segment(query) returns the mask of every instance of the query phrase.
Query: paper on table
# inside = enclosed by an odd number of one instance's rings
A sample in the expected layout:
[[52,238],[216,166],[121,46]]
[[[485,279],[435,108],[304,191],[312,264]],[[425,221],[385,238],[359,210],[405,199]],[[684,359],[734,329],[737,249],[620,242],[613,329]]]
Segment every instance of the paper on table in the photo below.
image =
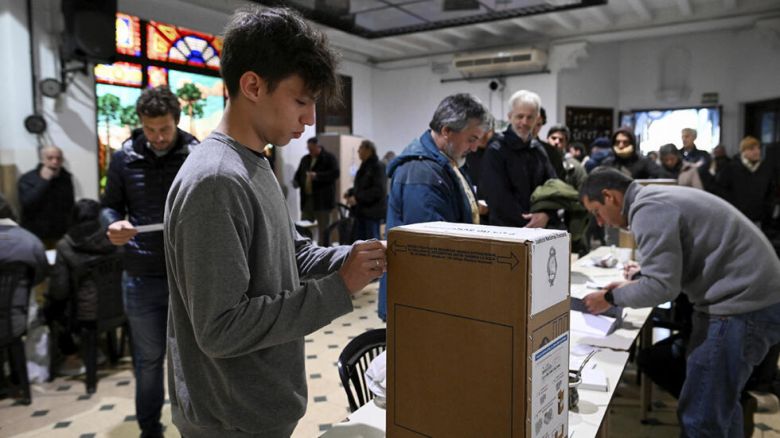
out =
[[[572,327],[571,331],[572,343],[584,344],[628,352],[637,336],[631,330],[619,329],[609,336],[600,335],[596,335],[589,333],[581,332]],[[578,313],[579,312],[572,312],[571,315]]]
[[598,365],[595,363],[586,365],[581,374],[582,381],[577,389],[609,392],[609,385],[608,380],[603,370],[599,369]]
[[570,312],[571,322],[570,328],[584,334],[599,336],[607,336],[612,328],[616,318],[602,315],[596,315],[574,311]]
[[155,224],[139,225],[135,226],[135,230],[136,229],[138,233],[142,233],[158,231],[162,231],[164,227],[163,223],[157,223]]

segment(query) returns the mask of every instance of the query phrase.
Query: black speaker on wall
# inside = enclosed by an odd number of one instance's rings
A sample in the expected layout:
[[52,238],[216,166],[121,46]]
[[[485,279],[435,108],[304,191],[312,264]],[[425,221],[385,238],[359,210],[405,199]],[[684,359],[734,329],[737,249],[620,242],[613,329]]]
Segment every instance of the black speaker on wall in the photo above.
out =
[[74,59],[79,60],[106,63],[113,62],[115,57],[115,43],[117,0],[62,0],[62,8],[65,24],[65,31],[63,38],[62,56],[65,61]]

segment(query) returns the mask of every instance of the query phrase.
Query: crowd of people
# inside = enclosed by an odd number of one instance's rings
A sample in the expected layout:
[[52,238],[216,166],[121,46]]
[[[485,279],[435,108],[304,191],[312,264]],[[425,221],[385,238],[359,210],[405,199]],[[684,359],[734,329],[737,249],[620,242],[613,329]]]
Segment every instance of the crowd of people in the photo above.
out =
[[[540,137],[546,118],[539,94],[519,89],[508,101],[507,126],[496,132],[497,121],[478,98],[462,92],[445,97],[437,106],[426,129],[397,155],[380,160],[375,143],[365,139],[356,151],[361,162],[350,190],[337,194],[336,181],[343,176],[336,157],[313,137],[291,181],[300,191],[301,218],[318,223],[319,246],[298,233],[287,209],[285,195],[269,157],[314,123],[315,101],[337,101],[339,86],[335,56],[323,35],[291,10],[248,8],[234,14],[225,32],[221,69],[229,97],[219,127],[201,142],[177,126],[182,107],[167,86],[146,89],[135,104],[141,125],[111,158],[102,200],[76,199],[61,149],[51,145],[40,150],[40,164],[19,179],[20,224],[5,200],[0,198],[0,239],[15,242],[0,249],[0,263],[23,262],[30,266],[29,286],[51,275],[45,315],[49,323],[70,327],[76,301],[89,312],[94,290],[74,290],[71,277],[85,261],[121,253],[124,262],[123,301],[131,333],[137,421],[143,437],[162,437],[161,411],[166,392],[163,385],[166,360],[173,421],[184,436],[289,436],[307,408],[303,337],[352,310],[351,296],[379,279],[378,317],[386,320],[385,232],[400,225],[432,221],[570,230],[573,250],[585,255],[594,243],[588,230],[605,225],[628,228],[635,234],[642,264],[626,283],[615,284],[586,298],[589,309],[598,314],[613,305],[636,307],[655,306],[684,294],[693,305],[691,334],[685,341],[687,376],[679,391],[681,428],[689,436],[725,436],[741,427],[740,395],[752,371],[780,340],[780,262],[769,240],[777,230],[777,164],[765,161],[759,140],[745,136],[734,158],[718,145],[711,154],[697,147],[695,129],[682,129],[680,147],[667,143],[653,156],[644,155],[631,128],[621,128],[586,145],[574,142],[566,125],[553,125]],[[61,374],[80,373],[77,332],[65,332],[56,341],[63,358]],[[333,247],[327,237],[339,199],[349,211],[351,226]],[[641,186],[635,180],[673,178],[678,186]],[[48,270],[43,248],[57,249],[55,265]]]

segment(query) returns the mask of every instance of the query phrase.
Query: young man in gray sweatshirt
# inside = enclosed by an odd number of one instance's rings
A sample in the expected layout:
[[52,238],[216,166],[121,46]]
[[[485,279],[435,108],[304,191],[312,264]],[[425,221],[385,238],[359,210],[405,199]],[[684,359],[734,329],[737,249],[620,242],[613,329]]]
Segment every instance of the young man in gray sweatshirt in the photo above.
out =
[[580,189],[581,201],[600,223],[630,229],[637,240],[638,257],[642,264],[642,274],[637,281],[610,284],[606,289],[587,295],[584,300],[590,312],[600,313],[615,305],[637,308],[654,306],[674,299],[681,290],[694,305],[693,327],[688,347],[686,379],[679,399],[678,414],[683,437],[721,437],[742,436],[743,424],[740,395],[755,365],[759,364],[772,346],[780,342],[780,261],[765,236],[750,220],[729,204],[716,196],[693,188],[674,186],[642,186],[614,169],[600,169],[590,174]]
[[304,337],[353,309],[350,296],[381,275],[387,265],[382,242],[359,242],[351,247],[320,248],[297,234],[271,167],[261,152],[268,143],[281,147],[303,134],[305,125],[313,125],[316,98],[331,99],[340,91],[334,56],[321,33],[312,29],[298,14],[289,10],[252,7],[236,12],[226,29],[220,69],[230,96],[220,125],[189,157],[175,179],[168,196],[165,214],[165,249],[171,301],[168,324],[169,382],[173,421],[184,437],[289,437],[306,408],[307,392],[304,362]]

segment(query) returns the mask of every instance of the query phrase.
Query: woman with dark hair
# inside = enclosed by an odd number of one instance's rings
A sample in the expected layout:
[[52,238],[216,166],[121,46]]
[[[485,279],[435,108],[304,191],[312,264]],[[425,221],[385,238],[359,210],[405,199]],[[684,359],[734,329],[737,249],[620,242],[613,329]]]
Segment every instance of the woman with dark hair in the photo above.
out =
[[359,240],[365,240],[380,237],[380,223],[386,214],[386,196],[387,178],[384,165],[379,161],[374,143],[369,140],[363,140],[358,149],[358,155],[362,162],[356,174],[353,188],[347,191],[344,196],[355,220],[352,229],[352,241]]
[[64,359],[58,370],[58,374],[71,376],[84,373],[84,368],[77,354],[78,350],[73,339],[73,333],[81,323],[95,323],[97,307],[97,291],[93,282],[84,280],[78,290],[74,290],[73,274],[87,263],[114,253],[118,249],[109,241],[104,228],[99,224],[100,205],[96,200],[82,199],[76,202],[72,210],[69,227],[65,235],[56,245],[56,259],[51,275],[45,313],[49,325],[57,325],[59,334],[57,342]]
[[612,142],[612,150],[614,155],[605,159],[601,165],[614,168],[635,179],[645,179],[658,178],[660,174],[660,168],[656,163],[649,159],[640,155],[635,137],[630,128],[624,127],[615,131],[611,138]]

